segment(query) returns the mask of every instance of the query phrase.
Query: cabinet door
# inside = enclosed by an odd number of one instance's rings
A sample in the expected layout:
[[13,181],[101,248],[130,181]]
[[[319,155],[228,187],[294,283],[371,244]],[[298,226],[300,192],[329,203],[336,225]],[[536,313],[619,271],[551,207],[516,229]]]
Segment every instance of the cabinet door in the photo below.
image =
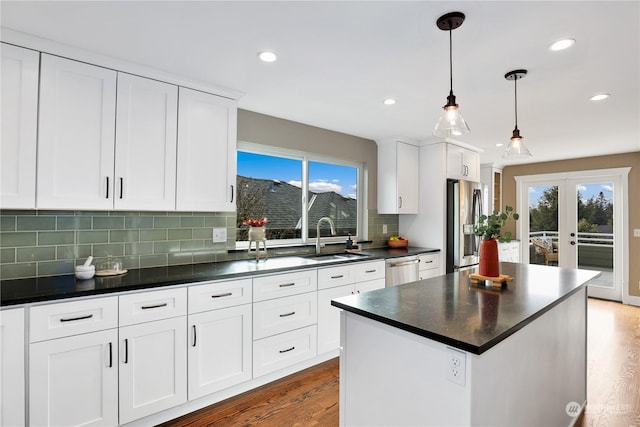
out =
[[186,402],[187,393],[186,336],[186,316],[145,323],[120,328],[119,391],[120,425]]
[[357,283],[355,286],[355,293],[362,293],[374,290],[381,289],[385,287],[385,279],[378,279]]
[[251,333],[252,323],[252,308],[251,303],[239,306],[199,313],[189,316],[188,378],[188,398],[192,400],[248,380],[252,379],[252,337]]
[[447,178],[456,179],[466,179],[466,170],[464,164],[464,155],[465,149],[461,147],[449,144],[447,146]]
[[123,73],[118,73],[115,167],[115,198],[114,205],[115,209],[134,210],[175,210],[177,115],[177,86]]
[[418,203],[419,193],[418,189],[419,173],[418,167],[419,151],[419,147],[405,143],[397,142],[397,177],[398,199],[398,214],[416,214],[418,211]]
[[0,311],[0,426],[18,426],[25,425],[25,371],[24,308]]
[[177,176],[177,210],[198,211],[235,211],[236,156],[237,109],[235,101],[217,96],[180,87],[179,106]]
[[117,400],[118,392],[117,343],[117,329],[108,330],[35,343],[30,345],[29,408],[30,424],[34,426],[101,426],[118,424],[118,411]]
[[331,305],[331,300],[337,298],[354,294],[354,285],[346,285],[318,291],[318,321],[317,325],[318,347],[318,354],[321,354],[338,349],[340,345],[340,309]]
[[35,209],[36,179],[36,156],[39,56],[38,52],[2,43],[1,58],[1,118],[0,161],[1,171],[0,204],[3,209]]
[[95,209],[102,210],[113,209],[113,183],[116,87],[116,71],[53,56],[42,54],[41,67],[37,189],[37,209]]
[[464,150],[463,157],[463,164],[465,168],[466,173],[465,178],[470,181],[480,182],[480,162],[479,153],[469,150]]

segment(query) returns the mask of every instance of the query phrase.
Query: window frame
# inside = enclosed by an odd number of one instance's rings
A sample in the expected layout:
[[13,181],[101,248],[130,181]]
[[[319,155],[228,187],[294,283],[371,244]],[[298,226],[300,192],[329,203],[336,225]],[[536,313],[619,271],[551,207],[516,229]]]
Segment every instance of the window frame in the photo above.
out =
[[[308,233],[309,227],[307,203],[307,197],[309,190],[309,162],[320,162],[356,168],[356,207],[357,211],[356,218],[357,222],[356,233],[351,239],[360,240],[365,239],[366,222],[365,203],[366,191],[365,184],[365,163],[355,161],[284,148],[242,141],[238,141],[237,151],[284,158],[301,161],[302,165],[301,172],[301,198],[300,203],[302,207],[301,239],[287,239],[267,240],[267,245],[271,247],[304,246],[315,244],[316,238],[310,238]],[[346,236],[337,236],[333,237],[320,237],[323,243],[338,243],[346,241]],[[235,249],[249,249],[249,241],[235,241]],[[235,229],[237,222],[237,214],[234,224]]]

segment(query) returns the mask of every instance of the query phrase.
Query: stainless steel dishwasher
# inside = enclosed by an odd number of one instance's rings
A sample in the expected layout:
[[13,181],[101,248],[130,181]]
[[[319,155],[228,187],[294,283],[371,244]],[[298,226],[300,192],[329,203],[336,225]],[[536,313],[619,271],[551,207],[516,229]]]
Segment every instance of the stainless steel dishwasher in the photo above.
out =
[[385,286],[388,287],[395,286],[419,280],[419,259],[417,255],[413,255],[409,256],[405,256],[385,259],[385,273],[386,271]]

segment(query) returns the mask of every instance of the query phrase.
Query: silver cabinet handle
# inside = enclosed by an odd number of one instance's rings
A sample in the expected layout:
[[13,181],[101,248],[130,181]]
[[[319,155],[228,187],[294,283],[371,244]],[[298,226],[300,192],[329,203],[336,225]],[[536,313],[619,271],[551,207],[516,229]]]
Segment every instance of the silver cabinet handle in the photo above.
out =
[[233,294],[230,292],[227,293],[214,295],[211,295],[211,298],[218,298],[230,296]]
[[128,339],[125,338],[124,341],[124,364],[127,364],[128,362]]
[[113,361],[112,346],[112,342],[109,342],[109,363],[108,367],[111,368],[113,365]]
[[433,260],[426,260],[428,261],[424,261],[424,263],[433,263]]
[[293,286],[296,284],[294,283],[286,283],[284,284],[280,284],[279,287],[288,287]]
[[122,199],[123,197],[123,177],[120,177],[119,182],[120,180],[120,193],[119,198]]
[[280,318],[291,316],[295,314],[295,311],[292,312],[278,315],[280,316],[278,317],[282,317]]
[[88,319],[93,317],[93,314],[88,314],[90,315],[81,316],[73,318],[60,318],[59,321],[62,322],[68,322],[81,320]]
[[197,336],[196,333],[196,326],[195,324],[192,326],[193,330],[193,342],[192,346],[195,347],[196,347]]
[[342,275],[331,276],[331,279],[335,279],[342,278],[345,276],[341,274]]
[[234,185],[231,185],[231,197],[230,202],[233,203],[234,201]]
[[284,350],[279,350],[279,353],[285,353],[291,351],[295,349],[295,346],[293,346],[289,348]]
[[106,199],[109,199],[109,178],[107,175],[106,180]]
[[158,308],[167,306],[167,303],[162,303],[158,304],[145,306],[141,306],[141,309],[145,310],[148,309]]
[[377,271],[378,270],[375,269],[371,270],[366,270],[365,273],[373,273]]

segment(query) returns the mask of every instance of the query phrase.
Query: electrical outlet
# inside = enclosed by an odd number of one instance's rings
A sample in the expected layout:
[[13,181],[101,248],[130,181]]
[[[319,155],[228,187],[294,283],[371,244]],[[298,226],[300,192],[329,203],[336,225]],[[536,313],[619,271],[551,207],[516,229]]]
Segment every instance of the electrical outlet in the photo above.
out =
[[227,238],[227,232],[226,228],[221,227],[219,228],[213,228],[212,237],[213,244],[214,243],[222,243],[226,242]]
[[382,234],[385,235],[388,233],[388,229],[387,224],[383,224],[382,227]]
[[634,237],[640,237],[640,229],[634,229]]
[[465,385],[466,373],[466,354],[462,352],[449,347],[447,347],[446,365],[447,373],[447,379],[450,381],[463,386]]

